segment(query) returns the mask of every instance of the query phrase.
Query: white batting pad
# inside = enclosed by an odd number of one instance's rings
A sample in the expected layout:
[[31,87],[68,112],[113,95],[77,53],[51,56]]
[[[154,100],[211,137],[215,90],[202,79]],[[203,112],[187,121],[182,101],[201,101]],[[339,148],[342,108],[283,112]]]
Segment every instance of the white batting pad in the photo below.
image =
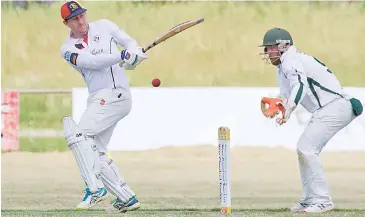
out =
[[99,154],[93,139],[85,136],[78,127],[71,117],[67,116],[63,118],[64,128],[64,135],[69,147],[72,151],[76,160],[78,166],[80,170],[81,175],[92,193],[96,191],[103,186],[100,175],[100,165]]
[[129,187],[126,182],[121,176],[118,169],[113,160],[110,159],[104,154],[100,156],[101,174],[102,179],[105,187],[106,187],[108,191],[117,197],[123,202],[128,202],[131,197],[135,195],[135,194]]

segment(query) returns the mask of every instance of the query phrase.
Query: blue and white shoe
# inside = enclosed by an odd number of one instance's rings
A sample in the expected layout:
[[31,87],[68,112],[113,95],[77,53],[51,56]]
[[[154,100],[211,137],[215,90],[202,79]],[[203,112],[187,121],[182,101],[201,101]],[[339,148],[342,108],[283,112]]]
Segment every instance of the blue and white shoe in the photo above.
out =
[[81,203],[80,203],[76,206],[76,210],[86,210],[94,206],[98,203],[108,198],[108,194],[106,188],[102,187],[104,188],[100,188],[96,193],[92,194],[89,189],[90,188],[87,188],[82,192],[86,194],[85,195]]
[[137,199],[136,196],[132,196],[127,203],[124,203],[117,198],[118,199],[115,199],[111,202],[112,206],[112,207],[107,209],[107,212],[110,213],[124,213],[128,211],[132,211],[136,210],[140,208],[140,203]]

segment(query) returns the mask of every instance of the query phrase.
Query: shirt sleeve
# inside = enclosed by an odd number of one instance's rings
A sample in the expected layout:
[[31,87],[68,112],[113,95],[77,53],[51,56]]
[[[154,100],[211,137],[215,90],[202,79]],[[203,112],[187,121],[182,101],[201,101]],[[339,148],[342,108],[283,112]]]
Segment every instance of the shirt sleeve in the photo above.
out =
[[306,93],[307,81],[307,80],[306,76],[304,72],[304,68],[300,62],[295,61],[290,64],[290,65],[283,68],[284,75],[285,75],[288,80],[289,78],[290,86],[290,94],[287,101],[287,105],[285,105],[289,108],[287,109],[294,110],[296,107],[301,101]]
[[278,98],[285,99],[287,98],[287,93],[286,95],[285,89],[282,83],[280,76],[280,71],[278,68],[276,76],[278,85],[279,85],[279,94],[277,96]]
[[113,37],[117,43],[126,49],[127,49],[133,52],[139,52],[139,47],[137,41],[116,25],[116,24],[109,20],[105,19],[103,20],[102,20],[107,27],[108,25],[109,30],[110,30]]
[[61,56],[70,64],[75,67],[89,69],[100,69],[107,68],[122,61],[120,53],[109,54],[91,55],[90,53],[70,47],[65,47],[61,48]]

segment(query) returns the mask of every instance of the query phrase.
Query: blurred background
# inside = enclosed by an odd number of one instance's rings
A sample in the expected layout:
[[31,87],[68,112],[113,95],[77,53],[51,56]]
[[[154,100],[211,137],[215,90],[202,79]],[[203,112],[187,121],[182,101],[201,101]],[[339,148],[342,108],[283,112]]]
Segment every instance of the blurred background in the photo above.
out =
[[[363,1],[321,2],[162,2],[79,1],[88,11],[89,21],[105,18],[111,20],[136,39],[142,45],[149,43],[168,29],[183,21],[205,17],[205,22],[201,25],[193,28],[154,48],[149,54],[149,60],[143,63],[135,72],[127,72],[131,87],[151,87],[151,80],[156,77],[161,79],[163,87],[186,87],[259,86],[263,87],[276,86],[275,68],[262,62],[258,54],[261,50],[257,47],[262,41],[265,31],[275,26],[286,28],[291,34],[298,48],[320,59],[330,67],[344,86],[365,86],[365,76],[363,66],[365,41],[363,36],[365,31],[365,7]],[[62,116],[71,114],[72,110],[71,87],[85,87],[81,76],[64,62],[60,55],[60,47],[68,34],[68,29],[63,25],[60,14],[61,1],[1,1],[2,34],[1,41],[2,45],[1,86],[6,88],[20,91],[20,123],[21,143],[28,143],[27,147],[40,138],[28,136],[44,136],[62,135]],[[41,138],[48,141],[50,138]]]
[[[280,128],[275,127],[273,122],[264,118],[261,113],[260,102],[262,96],[274,96],[277,89],[276,68],[263,62],[258,54],[263,51],[259,46],[266,31],[274,27],[280,27],[289,30],[298,49],[319,59],[327,65],[345,87],[365,102],[365,75],[364,71],[365,43],[365,1],[317,2],[292,2],[168,1],[79,1],[87,10],[89,21],[108,19],[114,22],[142,45],[148,44],[172,27],[184,21],[205,18],[205,22],[185,31],[148,51],[149,58],[134,70],[126,72],[132,88],[134,100],[131,114],[121,122],[111,143],[122,153],[112,153],[113,158],[140,197],[145,209],[209,209],[219,204],[218,156],[216,147],[218,125],[230,126],[232,144],[266,146],[262,147],[234,147],[232,154],[232,199],[234,208],[245,209],[279,209],[273,216],[284,216],[281,208],[293,205],[301,195],[301,183],[297,164],[296,143],[310,117],[308,113],[299,107],[289,122]],[[82,76],[64,61],[60,54],[60,48],[69,33],[60,16],[60,8],[64,1],[1,1],[1,44],[2,130],[2,209],[21,210],[25,209],[38,210],[72,209],[82,198],[81,192],[84,187],[73,157],[63,137],[62,116],[82,113],[87,94]],[[364,152],[346,152],[351,149],[364,149],[365,116],[363,115],[343,131],[328,149],[341,148],[340,152],[323,154],[325,171],[337,208],[363,208],[365,197],[363,185],[365,178]],[[156,144],[163,146],[159,150],[130,152],[126,149],[142,149],[156,148]],[[158,77],[162,82],[160,87],[152,88],[151,81]],[[189,145],[198,143],[203,146],[176,148],[169,145]],[[291,147],[291,151],[275,146],[284,144]],[[80,88],[72,95],[73,88]],[[269,216],[265,213],[257,216]],[[340,212],[338,216],[347,215]]]

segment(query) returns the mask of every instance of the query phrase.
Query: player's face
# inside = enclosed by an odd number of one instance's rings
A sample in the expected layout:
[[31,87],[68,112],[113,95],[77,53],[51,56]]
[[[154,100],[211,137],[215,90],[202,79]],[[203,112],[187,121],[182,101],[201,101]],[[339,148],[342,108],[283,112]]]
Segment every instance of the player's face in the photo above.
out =
[[85,12],[81,14],[73,17],[66,21],[65,22],[66,25],[70,28],[73,33],[82,34],[86,34],[88,30],[88,25],[87,16]]
[[275,65],[279,65],[280,63],[280,55],[281,57],[279,49],[277,45],[272,45],[270,46],[265,46],[265,54],[267,54],[270,60],[271,64]]

